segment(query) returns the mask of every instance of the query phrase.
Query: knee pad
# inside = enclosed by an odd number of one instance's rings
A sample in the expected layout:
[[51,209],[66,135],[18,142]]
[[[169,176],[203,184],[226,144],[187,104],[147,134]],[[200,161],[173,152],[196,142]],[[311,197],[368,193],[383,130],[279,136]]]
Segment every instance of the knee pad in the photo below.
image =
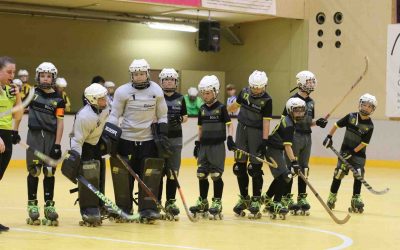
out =
[[166,173],[167,179],[174,180],[175,180],[174,176],[171,171],[174,171],[176,176],[178,177],[179,171],[177,171],[170,169],[171,170],[166,170]]
[[43,169],[43,173],[45,177],[53,177],[55,173],[56,170],[57,169],[49,166],[44,166]]
[[209,173],[204,169],[200,168],[198,168],[197,173],[197,177],[199,180],[203,180],[207,179]]
[[345,170],[339,169],[335,169],[334,176],[334,178],[338,180],[342,180],[343,179],[346,174],[347,176],[347,172],[343,171]]
[[[361,168],[357,168],[356,171],[357,172],[359,176],[364,177],[364,171],[361,170]],[[355,178],[357,177],[355,176],[353,172],[354,179]]]
[[263,175],[262,166],[262,164],[257,164],[249,163],[248,166],[248,173],[252,178],[259,177]]
[[247,175],[246,168],[246,164],[244,163],[239,162],[235,162],[233,166],[233,172],[237,177],[241,177],[242,176]]
[[29,174],[34,177],[38,177],[40,175],[41,171],[42,165],[38,164],[31,164],[33,165],[29,165],[28,170]]
[[289,182],[293,179],[293,175],[291,171],[286,171],[288,172],[284,173],[277,178],[281,178],[285,183],[291,183]]
[[216,172],[212,172],[211,171],[210,176],[213,181],[219,181],[217,180],[221,179],[222,175],[222,173]]
[[305,177],[308,177],[309,175],[309,169],[310,168],[306,167],[304,168],[303,168],[302,172],[303,172]]

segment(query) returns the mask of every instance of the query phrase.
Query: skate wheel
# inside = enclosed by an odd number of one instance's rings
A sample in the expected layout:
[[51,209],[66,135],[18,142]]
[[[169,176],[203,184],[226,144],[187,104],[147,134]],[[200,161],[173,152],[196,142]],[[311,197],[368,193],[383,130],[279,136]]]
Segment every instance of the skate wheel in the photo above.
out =
[[179,221],[179,217],[174,217],[174,221]]
[[259,211],[256,215],[256,218],[259,219],[263,216],[262,215]]
[[309,216],[310,214],[309,210],[308,212],[307,210],[305,213],[306,216]]
[[350,213],[354,212],[353,211],[353,210],[350,206],[348,209],[349,214]]
[[266,206],[262,211],[264,213],[268,213],[269,212]]
[[56,221],[51,221],[51,226],[58,226],[59,224],[58,220],[54,220]]
[[270,217],[272,219],[276,219],[276,215],[275,214],[271,214]]
[[292,215],[294,215],[295,214],[293,210],[291,210],[290,213]]
[[79,221],[79,226],[84,226],[85,222],[84,224],[84,221]]
[[209,216],[208,212],[204,212],[202,215],[202,217],[206,219],[210,217]]
[[196,213],[192,213],[192,217],[196,219],[197,219],[197,214]]
[[359,213],[362,214],[364,210],[365,209],[359,209]]
[[223,220],[223,214],[221,212],[219,215],[219,219],[222,220]]

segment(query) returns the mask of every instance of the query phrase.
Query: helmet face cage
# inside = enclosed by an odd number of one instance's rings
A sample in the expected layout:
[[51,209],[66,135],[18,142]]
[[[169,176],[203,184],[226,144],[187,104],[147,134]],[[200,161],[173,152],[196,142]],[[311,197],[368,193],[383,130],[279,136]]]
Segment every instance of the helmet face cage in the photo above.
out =
[[[135,59],[133,61],[129,67],[129,71],[131,76],[131,80],[132,82],[135,86],[136,87],[140,89],[147,87],[149,84],[150,79],[150,75],[149,70],[150,70],[150,66],[145,59]],[[136,82],[134,79],[134,73],[137,72],[146,72],[147,78],[144,82]]]
[[220,86],[218,78],[214,75],[210,75],[212,76],[207,76],[203,77],[199,84],[198,88],[201,94],[203,95],[205,93],[203,92],[212,91],[213,95],[213,99],[207,102],[205,101],[208,105],[209,104],[213,103],[216,99],[219,93],[219,90]]
[[[265,91],[265,89],[268,83],[268,79],[266,74],[264,71],[260,71],[256,70],[249,76],[249,86],[252,91],[252,95],[255,96],[261,96]],[[253,92],[254,90],[255,92],[255,93]]]
[[[369,94],[365,94],[359,98],[359,112],[363,115],[368,116],[372,114],[375,110],[377,106],[377,101],[375,97]],[[367,110],[365,110],[366,104],[370,105],[372,108],[372,110],[371,111]]]
[[[177,88],[178,84],[178,80],[179,76],[175,69],[171,68],[165,68],[159,73],[160,82],[162,89],[166,92],[175,92]],[[173,88],[168,88],[164,87],[164,80],[168,80],[169,79],[173,79],[175,83],[175,84]]]
[[[53,64],[48,62],[44,62],[37,67],[36,72],[35,79],[38,84],[38,87],[42,89],[49,89],[53,87],[54,87],[57,77],[57,73],[58,73],[57,69]],[[52,80],[51,84],[44,84],[40,82],[40,73],[50,73],[52,76]]]
[[[297,97],[295,98],[290,98],[287,103],[286,106],[287,113],[292,117],[292,119],[298,122],[304,119],[306,109],[306,105],[304,101]],[[300,113],[300,115],[294,115],[298,113]]]
[[301,71],[296,75],[298,88],[302,91],[307,93],[309,94],[314,91],[317,84],[317,81],[314,74],[312,72],[308,71]]

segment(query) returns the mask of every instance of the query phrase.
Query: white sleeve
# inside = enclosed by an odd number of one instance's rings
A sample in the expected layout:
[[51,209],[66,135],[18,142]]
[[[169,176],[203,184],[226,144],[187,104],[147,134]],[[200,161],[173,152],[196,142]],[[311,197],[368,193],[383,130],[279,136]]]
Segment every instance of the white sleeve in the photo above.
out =
[[77,152],[81,155],[82,153],[82,147],[85,141],[85,140],[89,134],[90,130],[85,126],[85,121],[83,120],[79,117],[78,116],[76,120],[75,120],[73,132],[74,136],[71,139],[71,150],[75,150]]
[[117,88],[117,90],[115,91],[111,109],[110,117],[109,115],[108,122],[109,122],[115,125],[119,126],[119,119],[122,115],[124,111],[125,107],[126,101],[123,94],[124,94],[121,90],[121,88]]
[[168,121],[168,116],[167,118],[168,111],[168,107],[165,100],[164,96],[163,92],[161,96],[157,96],[156,102],[157,108],[156,112],[158,123],[167,123]]

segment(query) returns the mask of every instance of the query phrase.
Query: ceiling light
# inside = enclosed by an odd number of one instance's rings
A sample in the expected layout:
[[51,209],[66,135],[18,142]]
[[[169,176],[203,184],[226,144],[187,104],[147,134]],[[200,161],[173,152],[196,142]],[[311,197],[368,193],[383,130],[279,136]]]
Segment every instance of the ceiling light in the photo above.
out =
[[180,24],[168,23],[150,22],[146,22],[145,24],[149,25],[147,26],[153,29],[170,30],[176,31],[191,32],[197,32],[198,30],[199,29],[195,27],[190,25]]

